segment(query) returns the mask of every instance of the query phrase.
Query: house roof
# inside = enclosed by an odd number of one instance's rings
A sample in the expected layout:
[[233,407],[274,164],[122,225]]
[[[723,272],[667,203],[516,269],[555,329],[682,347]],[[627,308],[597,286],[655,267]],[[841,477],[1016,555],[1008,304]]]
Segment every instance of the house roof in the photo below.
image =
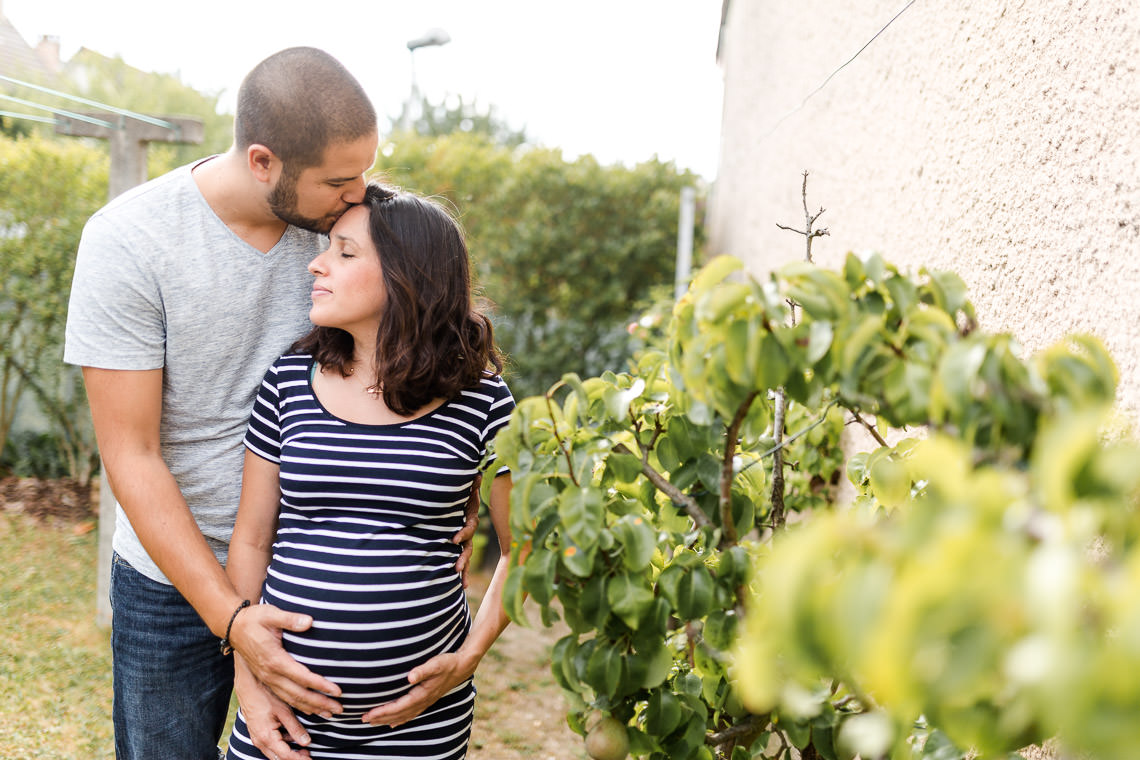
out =
[[0,9],[0,74],[14,78],[37,82],[49,82],[57,77],[42,61],[34,48],[27,43],[7,18],[3,16]]

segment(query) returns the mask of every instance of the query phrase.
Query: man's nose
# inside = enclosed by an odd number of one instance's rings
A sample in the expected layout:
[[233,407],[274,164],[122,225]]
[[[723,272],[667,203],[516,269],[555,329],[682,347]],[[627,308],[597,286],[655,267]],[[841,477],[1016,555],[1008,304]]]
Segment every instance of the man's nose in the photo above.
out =
[[350,204],[358,204],[363,201],[365,192],[365,179],[361,176],[345,187],[345,191],[341,196],[344,201]]

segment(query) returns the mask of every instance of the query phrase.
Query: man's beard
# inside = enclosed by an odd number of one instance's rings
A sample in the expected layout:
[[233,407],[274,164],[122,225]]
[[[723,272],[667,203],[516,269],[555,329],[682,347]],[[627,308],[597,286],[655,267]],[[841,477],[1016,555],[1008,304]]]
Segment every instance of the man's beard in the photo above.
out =
[[340,214],[316,218],[306,217],[297,212],[297,194],[296,190],[297,178],[286,170],[282,174],[269,194],[268,202],[272,211],[278,218],[287,223],[309,230],[325,234],[329,232]]

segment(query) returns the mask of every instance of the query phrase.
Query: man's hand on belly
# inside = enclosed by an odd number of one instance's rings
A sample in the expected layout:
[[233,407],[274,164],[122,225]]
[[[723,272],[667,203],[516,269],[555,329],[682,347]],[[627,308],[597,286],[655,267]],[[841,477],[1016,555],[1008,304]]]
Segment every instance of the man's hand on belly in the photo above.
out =
[[343,712],[342,706],[332,697],[339,697],[342,691],[335,683],[314,673],[299,663],[285,651],[282,645],[282,630],[297,632],[308,630],[313,620],[308,615],[286,612],[268,604],[258,604],[250,607],[235,618],[230,637],[230,641],[256,679],[262,682],[279,698],[294,708],[306,713],[328,716]]

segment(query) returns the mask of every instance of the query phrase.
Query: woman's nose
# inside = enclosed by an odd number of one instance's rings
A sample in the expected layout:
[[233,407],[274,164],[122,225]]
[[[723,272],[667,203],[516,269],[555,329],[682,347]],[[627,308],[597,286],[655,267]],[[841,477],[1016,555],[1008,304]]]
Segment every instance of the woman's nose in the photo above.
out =
[[315,276],[324,272],[323,259],[324,254],[322,253],[311,260],[307,268],[309,272]]

